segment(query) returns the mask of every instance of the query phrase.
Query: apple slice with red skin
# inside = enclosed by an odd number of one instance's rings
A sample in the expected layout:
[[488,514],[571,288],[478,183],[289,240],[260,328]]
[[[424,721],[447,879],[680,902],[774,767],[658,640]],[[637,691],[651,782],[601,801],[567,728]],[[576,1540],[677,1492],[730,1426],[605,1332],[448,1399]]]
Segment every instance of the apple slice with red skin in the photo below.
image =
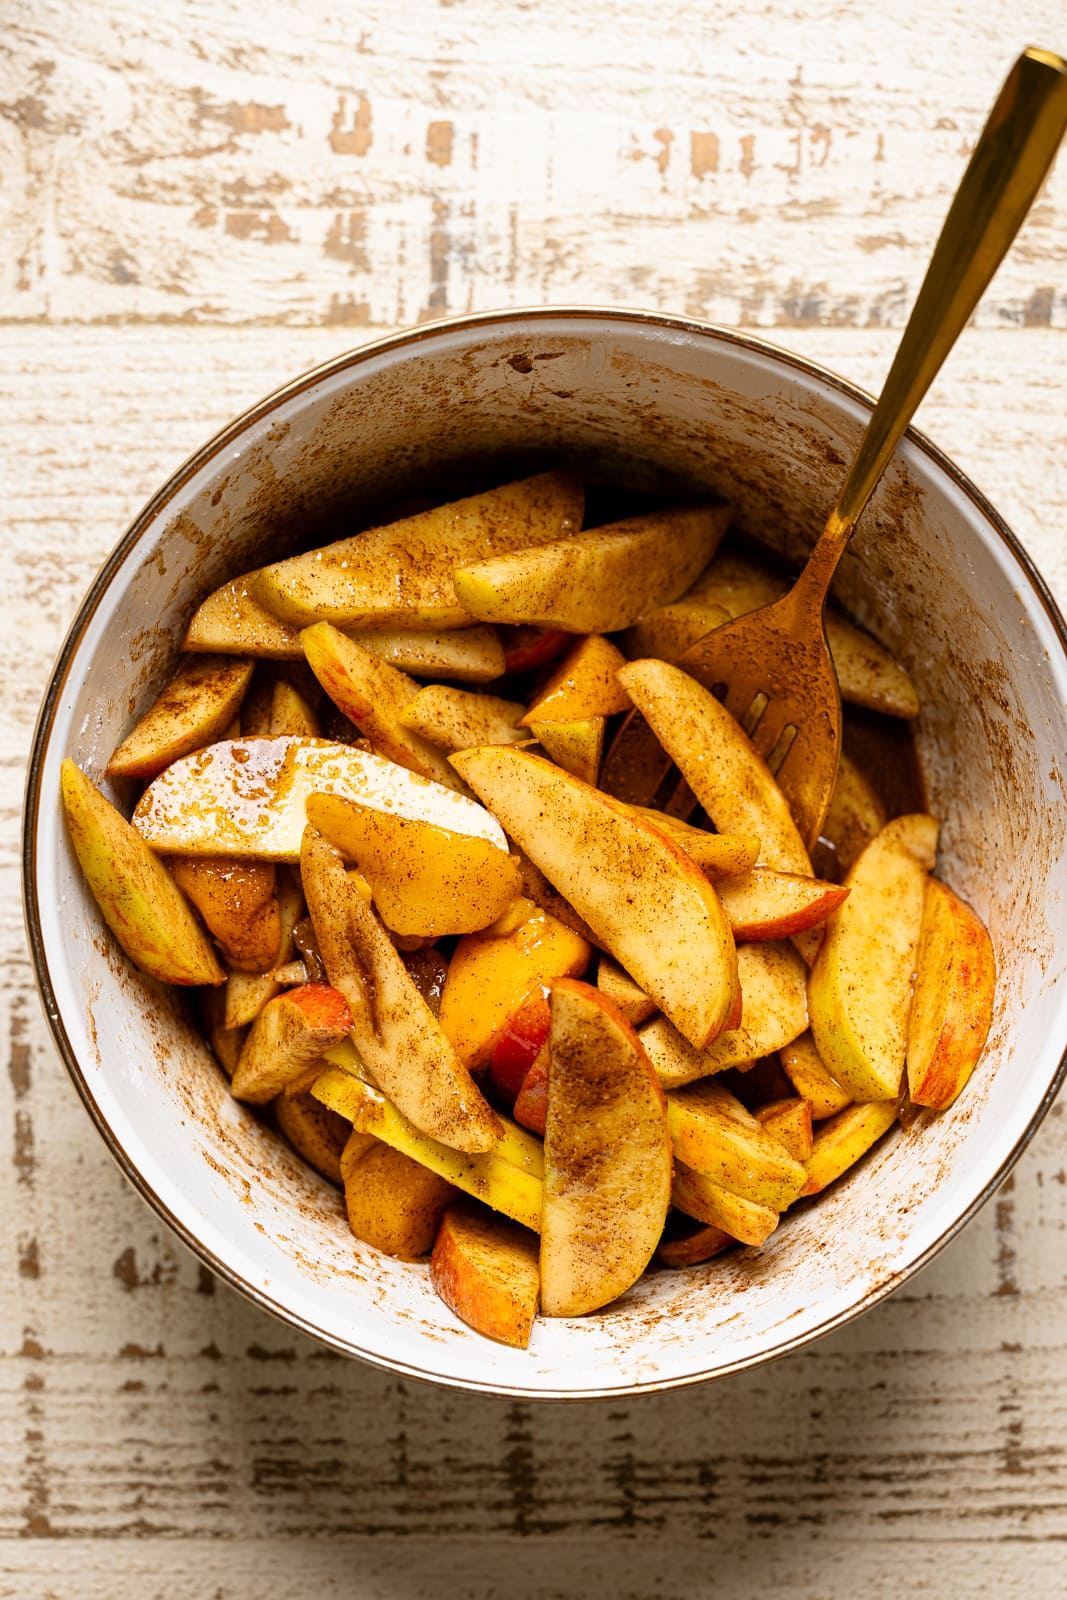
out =
[[315,1069],[310,1082],[318,1073],[316,1066],[325,1050],[340,1042],[352,1028],[352,1018],[345,997],[329,984],[311,983],[278,995],[266,1004],[255,1021],[242,1049],[230,1086],[235,1098],[262,1105],[307,1076],[309,1068]]
[[514,1118],[519,1124],[544,1138],[546,1128],[548,1084],[550,1069],[550,1048],[546,1042],[530,1065],[515,1101],[513,1111]]
[[743,875],[717,881],[716,887],[737,941],[782,939],[818,926],[845,900],[849,891],[846,887],[799,874],[783,873],[759,867]]
[[562,655],[573,643],[574,635],[563,630],[543,628],[532,625],[507,625],[498,629],[504,651],[504,672],[509,675],[522,673],[547,664]]
[[494,1088],[509,1106],[514,1105],[535,1060],[545,1044],[550,1030],[551,1018],[546,989],[525,1001],[508,1021],[494,1048],[490,1066],[490,1075]]
[[604,718],[629,709],[629,698],[617,682],[616,674],[626,659],[612,642],[599,634],[591,634],[579,642],[571,651],[519,720],[520,725],[530,727],[543,722],[571,722],[593,718]]
[[991,1022],[996,979],[995,957],[989,933],[975,911],[939,880],[930,878],[927,882],[916,965],[917,975],[908,1022],[906,1056],[910,1098],[915,1104],[941,1111],[951,1105],[965,1086],[983,1050]]
[[552,1019],[540,1263],[543,1312],[550,1316],[577,1316],[599,1309],[625,1292],[643,1273],[661,1237],[670,1199],[672,1155],[664,1096],[635,1033],[620,1012],[595,989],[575,979],[558,979],[551,987]]
[[438,1295],[460,1319],[487,1337],[517,1348],[527,1348],[539,1298],[538,1235],[491,1213],[472,1202],[461,1201],[448,1207],[442,1218],[431,1257],[431,1279]]

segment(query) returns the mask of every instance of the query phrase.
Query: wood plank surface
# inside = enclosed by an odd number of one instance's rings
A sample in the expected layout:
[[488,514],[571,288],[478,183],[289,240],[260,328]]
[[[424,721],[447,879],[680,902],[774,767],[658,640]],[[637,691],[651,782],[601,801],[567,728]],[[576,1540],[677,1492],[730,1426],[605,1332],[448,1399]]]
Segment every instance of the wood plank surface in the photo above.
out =
[[[932,40],[919,3],[643,6],[624,0],[510,6],[490,0],[360,6],[194,3],[173,7],[7,0],[0,70],[0,199],[8,248],[0,256],[0,598],[0,1018],[6,1159],[0,1163],[0,1596],[135,1600],[298,1595],[396,1597],[756,1595],[808,1599],[1062,1596],[1067,1525],[1067,1116],[1060,1101],[996,1199],[921,1275],[861,1320],[776,1365],[692,1391],[625,1402],[538,1405],[444,1392],[341,1360],[271,1320],[212,1278],[128,1188],[84,1114],[39,1014],[18,906],[18,826],[23,764],[50,664],[92,574],[148,494],[212,431],[279,382],[381,329],[447,311],[539,300],[637,303],[766,327],[775,340],[877,389],[966,148],[1015,50],[1030,39],[1065,48],[1063,3],[944,7]],[[1061,159],[1028,232],[917,418],[999,507],[1067,603],[1067,159]]]

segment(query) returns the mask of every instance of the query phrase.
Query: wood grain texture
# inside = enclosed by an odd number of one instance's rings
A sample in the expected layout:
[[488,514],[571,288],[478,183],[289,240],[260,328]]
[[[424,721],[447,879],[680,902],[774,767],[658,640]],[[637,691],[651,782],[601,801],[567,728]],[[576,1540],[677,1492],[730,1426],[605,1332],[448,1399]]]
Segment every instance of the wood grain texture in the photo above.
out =
[[[470,307],[565,299],[636,303],[751,323],[872,390],[878,386],[965,151],[1018,44],[1063,44],[1063,5],[987,0],[942,9],[932,45],[919,1],[641,6],[628,0],[384,4],[189,3],[173,8],[8,0],[0,65],[0,321],[0,478],[6,489],[0,549],[0,1055],[0,1116],[8,1151],[0,1175],[0,1596],[131,1600],[358,1595],[359,1600],[713,1594],[799,1599],[1061,1596],[1067,1517],[1067,1111],[1058,1103],[996,1200],[920,1276],[865,1318],[777,1365],[693,1391],[626,1402],[542,1406],[441,1392],[340,1360],[264,1316],[204,1270],[128,1188],[82,1111],[41,1020],[19,915],[17,838],[23,763],[51,662],[90,577],[149,493],[212,431],[275,385],[383,327]],[[1066,603],[1067,161],[1061,159],[1030,227],[917,419],[996,503]]]

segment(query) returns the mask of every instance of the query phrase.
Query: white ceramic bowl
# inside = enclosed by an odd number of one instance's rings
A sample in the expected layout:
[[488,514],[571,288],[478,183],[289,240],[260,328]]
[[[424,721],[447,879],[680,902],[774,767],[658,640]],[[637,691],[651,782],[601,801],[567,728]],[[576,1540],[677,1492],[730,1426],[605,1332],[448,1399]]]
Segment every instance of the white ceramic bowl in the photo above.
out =
[[868,1307],[912,1274],[987,1198],[1033,1132],[1063,1076],[1067,1028],[1067,920],[1063,919],[1067,676],[1064,624],[1040,579],[994,510],[940,453],[914,432],[903,443],[843,564],[838,587],[847,604],[912,670],[924,706],[918,732],[932,809],[942,820],[941,872],[989,921],[1000,961],[999,997],[988,1051],[967,1093],[952,1112],[885,1140],[848,1179],[785,1222],[760,1253],[740,1250],[703,1268],[650,1274],[614,1308],[586,1320],[538,1320],[528,1352],[505,1349],[465,1329],[434,1296],[425,1266],[394,1262],[353,1241],[338,1197],[231,1096],[179,998],[131,969],[109,938],[79,876],[59,813],[58,764],[68,754],[98,778],[112,749],[166,677],[191,607],[223,579],[288,546],[339,537],[373,520],[377,507],[411,492],[446,498],[540,463],[571,459],[605,479],[640,488],[713,489],[735,503],[740,521],[800,556],[820,526],[870,407],[866,397],[833,375],[749,337],[669,317],[573,308],[470,317],[421,328],[347,354],[273,394],[219,434],[174,475],[138,517],[93,583],[64,645],[42,708],[27,787],[26,913],[42,994],[58,1047],[91,1115],[131,1182],[211,1268],[268,1310],[337,1349],[394,1370],[472,1389],[538,1397],[618,1394],[677,1385],[752,1365],[802,1345]]

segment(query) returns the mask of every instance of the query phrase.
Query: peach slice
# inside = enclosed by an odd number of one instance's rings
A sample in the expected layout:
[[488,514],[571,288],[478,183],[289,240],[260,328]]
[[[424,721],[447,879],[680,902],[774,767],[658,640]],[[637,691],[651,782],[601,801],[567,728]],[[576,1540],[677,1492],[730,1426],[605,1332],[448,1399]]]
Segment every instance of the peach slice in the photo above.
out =
[[222,857],[171,858],[168,864],[174,880],[201,914],[207,926],[219,944],[230,968],[259,975],[275,964],[282,932],[273,862],[238,862]]
[[139,969],[165,982],[188,986],[222,984],[226,975],[208,938],[171,874],[131,825],[69,758],[61,767],[61,793],[71,842],[82,872],[99,909],[124,952]]
[[619,671],[619,679],[721,834],[750,834],[760,838],[762,864],[781,872],[812,876],[810,859],[785,799],[768,768],[738,724],[713,694],[678,668],[657,660],[634,661]]
[[739,981],[742,1003],[740,1024],[725,1031],[703,1050],[694,1048],[666,1017],[656,1017],[640,1029],[640,1036],[664,1088],[675,1088],[730,1067],[745,1065],[784,1046],[804,1032],[808,1025],[807,974],[802,960],[788,943],[770,942],[739,945],[737,952]]
[[487,747],[454,755],[452,761],[508,832],[592,929],[594,934],[694,1045],[703,1047],[721,1031],[735,1006],[738,980],[735,944],[716,892],[690,858],[659,830],[621,804],[537,756],[514,748]]
[[480,745],[520,743],[529,738],[528,732],[515,726],[523,711],[522,703],[495,696],[466,691],[447,685],[428,685],[418,691],[399,715],[400,725],[448,753]]
[[829,918],[823,945],[809,978],[809,1002],[812,1034],[821,1059],[834,1078],[856,1101],[897,1100],[905,1064],[905,1047],[927,873],[934,865],[938,827],[936,820],[923,814],[909,814],[889,822],[863,851],[846,878],[850,896]]
[[572,473],[551,471],[418,513],[262,569],[252,585],[252,597],[284,621],[301,625],[323,621],[432,631],[460,627],[471,620],[453,585],[453,571],[469,562],[561,539],[580,527],[585,497],[581,483]]
[[457,567],[454,576],[456,596],[471,616],[493,623],[525,623],[582,634],[608,633],[630,626],[647,608],[676,598],[704,566],[719,543],[729,518],[729,509],[721,506],[698,506],[645,514],[549,543]]
[[254,665],[251,660],[219,656],[208,658],[192,658],[183,662],[157,699],[113,754],[106,769],[108,777],[152,779],[176,760],[219,738],[238,710],[250,682]]
[[797,1096],[768,1103],[758,1108],[754,1114],[757,1120],[773,1138],[782,1144],[796,1161],[803,1163],[811,1157],[813,1145],[813,1122],[811,1104],[801,1097]]
[[731,1238],[751,1246],[761,1246],[778,1225],[780,1213],[775,1209],[736,1194],[680,1161],[676,1161],[671,1193],[672,1204],[686,1215],[723,1231]]
[[280,1094],[272,1106],[277,1127],[302,1159],[329,1180],[337,1184],[342,1184],[341,1156],[351,1132],[347,1122],[316,1099],[309,1091]]
[[379,1085],[422,1132],[460,1151],[487,1151],[500,1137],[501,1125],[482,1096],[408,972],[384,929],[345,871],[340,854],[311,826],[307,828],[300,862],[304,890],[321,955],[331,984],[345,996],[352,1014],[351,1036],[356,1049]]
[[917,976],[907,1028],[906,1056],[909,1091],[912,1102],[941,1111],[952,1104],[968,1081],[983,1050],[991,1022],[996,980],[995,958],[989,933],[976,912],[936,878],[927,881],[917,960]]
[[807,1177],[802,1165],[769,1130],[720,1084],[706,1081],[666,1095],[668,1119],[674,1153],[685,1165],[739,1196],[781,1212],[802,1192]]
[[309,822],[348,858],[356,862],[370,886],[376,908],[386,926],[398,934],[432,939],[482,930],[497,919],[518,893],[520,882],[518,864],[494,843],[447,830],[430,823],[377,810],[337,796],[311,795],[307,808]]
[[538,1240],[534,1233],[492,1215],[467,1201],[448,1206],[442,1218],[431,1256],[431,1279],[438,1295],[460,1319],[485,1336],[517,1348],[527,1348],[539,1299]]
[[755,868],[746,874],[717,881],[717,889],[736,941],[782,939],[820,925],[843,902],[849,892],[846,887],[797,874],[779,873],[767,868]]
[[233,1097],[257,1104],[263,1104],[306,1076],[308,1068],[318,1061],[325,1049],[345,1038],[353,1022],[344,996],[327,984],[308,984],[275,997],[260,1012],[246,1040],[231,1081]]
[[457,1198],[457,1191],[449,1182],[419,1163],[389,1146],[379,1145],[365,1152],[349,1169],[344,1184],[346,1210],[351,1231],[356,1238],[393,1257],[412,1261],[430,1253],[446,1208]]
[[574,979],[559,979],[551,986],[551,1059],[544,1155],[544,1201],[540,1259],[543,1312],[550,1316],[578,1316],[600,1308],[624,1293],[645,1270],[662,1233],[670,1198],[672,1159],[664,1096],[639,1041],[621,1014],[593,988]]
[[535,737],[547,755],[560,767],[591,785],[596,783],[603,751],[606,721],[602,715],[573,721],[534,721],[529,724],[528,733]]
[[813,1120],[820,1121],[837,1114],[852,1102],[851,1097],[836,1081],[823,1064],[809,1029],[793,1041],[779,1049],[779,1056],[784,1072],[799,1095],[810,1104]]
[[520,721],[524,726],[543,721],[566,722],[610,716],[629,709],[629,699],[617,682],[616,673],[625,663],[625,658],[615,645],[599,634],[591,634],[575,646],[533,701]]
[[848,1170],[886,1133],[896,1120],[896,1102],[882,1101],[851,1105],[824,1123],[815,1131],[811,1156],[806,1160],[807,1182],[802,1192],[805,1197],[818,1193]]

